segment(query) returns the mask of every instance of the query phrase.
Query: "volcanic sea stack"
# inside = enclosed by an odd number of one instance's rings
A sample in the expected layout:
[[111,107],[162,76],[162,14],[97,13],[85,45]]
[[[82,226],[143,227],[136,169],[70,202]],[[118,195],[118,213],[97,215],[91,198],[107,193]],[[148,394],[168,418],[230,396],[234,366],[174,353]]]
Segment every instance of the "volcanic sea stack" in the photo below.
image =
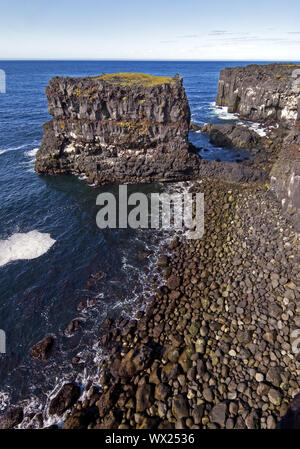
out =
[[185,179],[197,168],[199,156],[189,152],[188,135],[190,120],[190,109],[181,78],[177,74],[172,78],[130,73],[120,73],[96,77],[76,78],[54,77],[46,89],[50,115],[54,118],[44,125],[44,137],[37,155],[35,168],[37,172],[45,174],[84,173],[89,181],[98,185],[110,183],[133,182],[146,182]]

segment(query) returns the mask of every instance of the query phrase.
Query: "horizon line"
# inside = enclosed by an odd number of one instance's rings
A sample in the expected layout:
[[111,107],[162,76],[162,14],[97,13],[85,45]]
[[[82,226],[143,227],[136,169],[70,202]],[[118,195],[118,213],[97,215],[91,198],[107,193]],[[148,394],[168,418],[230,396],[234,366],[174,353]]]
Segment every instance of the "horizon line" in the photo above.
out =
[[45,61],[43,62],[52,61],[73,61],[100,62],[125,61],[148,62],[210,62],[276,62],[299,62],[299,59],[280,59],[276,60],[272,59],[217,59],[161,59],[163,58],[155,59],[150,59],[112,58],[111,59],[107,58],[100,59],[94,58],[90,59],[80,58],[76,59],[72,58],[4,58],[0,58],[1,62],[10,61],[20,62],[23,61]]

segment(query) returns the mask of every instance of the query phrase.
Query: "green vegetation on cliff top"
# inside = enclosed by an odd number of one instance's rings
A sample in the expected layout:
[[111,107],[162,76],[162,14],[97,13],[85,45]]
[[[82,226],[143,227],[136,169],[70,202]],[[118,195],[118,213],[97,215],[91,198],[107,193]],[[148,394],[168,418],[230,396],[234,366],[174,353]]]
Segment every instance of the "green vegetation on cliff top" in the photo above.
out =
[[106,81],[113,84],[118,84],[124,86],[129,86],[135,84],[140,84],[147,87],[164,84],[172,84],[175,82],[173,78],[164,76],[152,76],[147,74],[137,73],[118,73],[114,74],[104,74],[98,77],[93,78],[98,79]]

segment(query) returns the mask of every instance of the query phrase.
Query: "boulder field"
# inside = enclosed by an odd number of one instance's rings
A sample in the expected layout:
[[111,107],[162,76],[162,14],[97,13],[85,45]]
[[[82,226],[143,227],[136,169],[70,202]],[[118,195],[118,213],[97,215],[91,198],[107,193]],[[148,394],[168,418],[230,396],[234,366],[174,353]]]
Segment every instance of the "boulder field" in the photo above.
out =
[[277,427],[295,427],[299,419],[299,401],[296,396],[300,389],[300,370],[295,331],[300,326],[300,281],[299,236],[288,221],[281,215],[280,205],[266,186],[256,183],[244,184],[208,179],[202,182],[192,181],[187,186],[181,183],[177,188],[188,188],[189,192],[205,192],[205,234],[201,240],[186,240],[183,235],[178,235],[169,243],[162,244],[156,270],[153,274],[152,297],[145,310],[139,312],[131,319],[121,317],[117,320],[107,319],[98,334],[105,354],[100,366],[101,377],[99,386],[88,384],[82,397],[73,406],[71,400],[65,397],[66,386],[57,396],[65,399],[60,409],[65,410],[65,402],[71,407],[64,415],[63,429],[143,429],[147,428],[164,429],[273,429]]

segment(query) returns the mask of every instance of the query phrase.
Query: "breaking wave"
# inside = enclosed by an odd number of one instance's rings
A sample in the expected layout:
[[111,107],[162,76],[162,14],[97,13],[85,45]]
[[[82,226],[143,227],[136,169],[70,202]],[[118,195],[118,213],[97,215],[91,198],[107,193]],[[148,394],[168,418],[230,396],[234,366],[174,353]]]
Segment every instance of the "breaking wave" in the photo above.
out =
[[0,240],[0,267],[5,265],[12,261],[21,260],[29,260],[37,258],[41,256],[47,252],[54,244],[55,240],[51,238],[50,234],[41,233],[36,230],[32,231],[27,233],[18,233],[14,234],[6,240]]

